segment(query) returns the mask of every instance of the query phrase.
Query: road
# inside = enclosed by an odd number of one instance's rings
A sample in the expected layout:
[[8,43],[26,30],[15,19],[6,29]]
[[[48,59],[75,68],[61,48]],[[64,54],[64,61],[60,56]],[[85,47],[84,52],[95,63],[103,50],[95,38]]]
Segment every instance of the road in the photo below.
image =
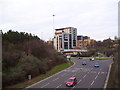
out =
[[[90,90],[90,88],[99,88],[103,88],[104,86],[108,71],[109,67],[109,66],[112,62],[112,60],[97,60],[93,61],[87,60],[86,59],[87,65],[82,65],[82,62],[86,60],[82,59],[79,60],[78,58],[77,58],[72,58],[72,62],[73,61],[76,63],[73,66],[55,75],[54,75],[51,77],[31,86],[28,88],[41,88],[40,90],[42,90],[42,88],[49,88],[47,89],[50,90],[59,90],[59,89],[63,90],[64,87],[64,90],[75,90],[77,88],[89,88],[89,89]],[[66,87],[65,83],[68,78],[72,76],[75,76],[77,79],[77,84],[75,86],[71,87]],[[97,61],[100,65],[100,67],[99,68],[95,68],[94,65]]]

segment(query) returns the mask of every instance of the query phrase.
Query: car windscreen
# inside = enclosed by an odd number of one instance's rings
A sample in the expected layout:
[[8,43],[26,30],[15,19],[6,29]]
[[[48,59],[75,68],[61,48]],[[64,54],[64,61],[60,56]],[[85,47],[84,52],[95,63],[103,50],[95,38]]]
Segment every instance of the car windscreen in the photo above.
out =
[[99,65],[97,62],[95,65]]
[[71,79],[68,79],[68,82],[73,82],[75,80]]

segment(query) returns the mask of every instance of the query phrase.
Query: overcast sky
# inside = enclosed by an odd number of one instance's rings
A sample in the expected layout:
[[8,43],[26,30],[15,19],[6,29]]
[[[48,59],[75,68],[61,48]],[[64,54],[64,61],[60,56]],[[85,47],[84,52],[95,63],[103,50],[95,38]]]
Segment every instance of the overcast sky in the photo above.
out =
[[113,40],[114,36],[118,36],[118,1],[120,0],[0,0],[0,30],[3,30],[3,32],[6,32],[11,29],[15,31],[32,33],[45,40],[48,40],[53,37],[53,14],[55,15],[54,18],[54,24],[55,28],[73,27],[77,28],[77,34],[80,35],[90,36],[91,39],[100,40],[102,40],[111,37]]

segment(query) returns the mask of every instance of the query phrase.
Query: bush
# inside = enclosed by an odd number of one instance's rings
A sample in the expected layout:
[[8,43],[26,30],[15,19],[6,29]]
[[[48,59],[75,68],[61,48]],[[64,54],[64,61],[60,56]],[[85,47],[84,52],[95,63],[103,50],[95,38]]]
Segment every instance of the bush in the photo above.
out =
[[[43,67],[45,67],[45,64],[44,64],[39,60],[33,56],[24,56],[23,58],[19,60],[18,65],[17,63],[16,67],[12,68],[10,68],[10,70],[6,72],[4,72],[3,77],[3,84],[4,86],[13,84],[17,83],[21,81],[23,81],[27,79],[29,74],[33,76],[31,77],[34,77],[38,75],[42,72],[44,72],[39,70],[43,70]],[[12,83],[9,83],[10,82]]]
[[15,84],[21,81],[25,80],[25,74],[27,74],[23,71],[22,70],[22,69],[18,67],[16,68],[11,68],[9,72],[3,72],[3,79],[2,77],[3,80],[2,81],[3,85],[2,83],[3,87],[6,86]]
[[17,65],[16,64],[20,61],[19,60],[21,57],[21,52],[17,50],[12,50],[14,51],[3,51],[3,58],[2,65],[3,63],[3,68],[2,68],[4,72],[4,69],[9,69],[9,67],[13,67]]
[[31,34],[20,32],[22,33],[12,31],[6,32],[8,33],[3,34],[3,48],[2,46],[3,54],[3,62],[2,60],[3,66],[2,70],[3,72],[3,85],[4,87],[7,86],[22,82],[23,81],[28,80],[28,75],[32,75],[32,77],[34,77],[38,75],[46,73],[47,71],[51,69],[57,65],[67,62],[65,57],[59,53],[58,54],[54,48],[50,45],[49,45],[45,42],[41,40],[36,36],[32,36]]

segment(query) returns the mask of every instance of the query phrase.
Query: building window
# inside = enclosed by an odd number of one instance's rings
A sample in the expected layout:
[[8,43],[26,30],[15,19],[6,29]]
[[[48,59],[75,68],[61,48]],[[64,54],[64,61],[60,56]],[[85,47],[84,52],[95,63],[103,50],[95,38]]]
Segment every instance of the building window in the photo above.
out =
[[73,46],[76,46],[76,40],[73,40]]
[[64,42],[64,49],[68,49],[68,42]]

